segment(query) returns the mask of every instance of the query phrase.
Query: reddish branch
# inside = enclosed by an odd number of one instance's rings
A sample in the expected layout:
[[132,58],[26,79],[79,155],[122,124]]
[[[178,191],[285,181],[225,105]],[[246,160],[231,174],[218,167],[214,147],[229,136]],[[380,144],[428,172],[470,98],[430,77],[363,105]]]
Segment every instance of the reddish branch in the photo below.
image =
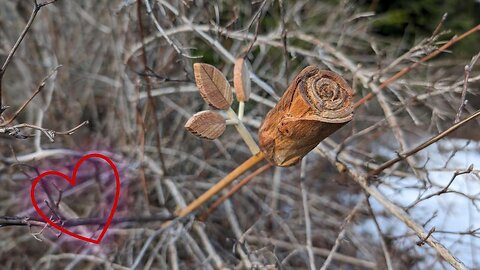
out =
[[[145,76],[146,87],[148,98],[148,104],[150,105],[154,126],[156,137],[156,141],[158,154],[164,174],[168,173],[167,172],[163,155],[161,147],[161,135],[159,129],[160,125],[157,114],[156,115],[157,109],[155,100],[153,97],[151,92],[152,86],[151,81],[149,76]],[[141,1],[137,0],[137,13],[140,37],[142,44],[142,58],[144,69],[144,73],[146,73],[150,70],[147,63],[147,56],[144,41],[145,34],[144,33],[144,27],[142,22],[141,9]]]
[[[381,83],[378,89],[380,91],[387,87],[389,85],[405,75],[418,66],[423,63],[433,58],[454,44],[472,34],[480,30],[480,24],[479,24],[461,35],[452,39],[448,42],[439,48],[428,55],[422,58],[418,61],[409,66],[404,68],[388,79]],[[357,108],[362,105],[367,101],[374,97],[376,93],[371,92],[359,100],[355,103],[354,108]]]

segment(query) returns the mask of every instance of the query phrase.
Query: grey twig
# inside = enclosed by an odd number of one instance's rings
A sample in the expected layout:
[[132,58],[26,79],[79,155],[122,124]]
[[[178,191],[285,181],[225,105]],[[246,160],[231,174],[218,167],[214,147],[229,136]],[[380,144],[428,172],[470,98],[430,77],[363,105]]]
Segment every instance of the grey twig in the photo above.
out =
[[470,75],[470,73],[474,65],[477,61],[480,56],[480,52],[478,54],[474,56],[469,64],[465,66],[464,81],[463,88],[461,96],[461,100],[459,108],[455,118],[455,122],[453,123],[458,123],[460,120],[462,112],[464,108],[467,103],[466,97],[468,86],[468,82]]
[[[144,216],[118,217],[113,217],[111,224],[130,223],[139,223],[141,224],[149,222],[161,222],[171,220],[175,218],[169,215],[163,214],[158,215]],[[44,220],[40,219],[25,217],[16,217],[4,216],[0,218],[0,228],[4,227],[13,226],[38,226],[43,227],[46,223]],[[107,218],[79,218],[75,219],[71,219],[63,220],[62,226],[66,227],[71,227],[87,225],[103,225],[107,222]]]

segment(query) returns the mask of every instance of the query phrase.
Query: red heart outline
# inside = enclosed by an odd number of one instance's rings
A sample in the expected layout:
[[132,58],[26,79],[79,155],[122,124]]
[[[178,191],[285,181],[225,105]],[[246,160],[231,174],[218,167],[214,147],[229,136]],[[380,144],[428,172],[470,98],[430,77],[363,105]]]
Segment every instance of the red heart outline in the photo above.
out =
[[[41,174],[36,178],[32,184],[31,189],[31,199],[34,207],[39,215],[50,225],[62,232],[66,234],[81,240],[95,244],[99,244],[106,233],[115,213],[120,193],[120,180],[118,171],[116,167],[112,161],[106,156],[101,154],[96,153],[92,153],[84,156],[78,161],[74,168],[73,173],[71,178],[66,175],[57,171],[48,171]],[[75,233],[66,229],[50,220],[42,211],[37,204],[35,197],[35,190],[36,186],[43,177],[50,175],[58,176],[68,181],[72,186],[76,186],[76,176],[78,169],[83,162],[90,158],[99,158],[104,160],[110,165],[114,172],[115,176],[116,189],[115,196],[112,208],[109,216],[100,234],[97,239],[89,238]]]

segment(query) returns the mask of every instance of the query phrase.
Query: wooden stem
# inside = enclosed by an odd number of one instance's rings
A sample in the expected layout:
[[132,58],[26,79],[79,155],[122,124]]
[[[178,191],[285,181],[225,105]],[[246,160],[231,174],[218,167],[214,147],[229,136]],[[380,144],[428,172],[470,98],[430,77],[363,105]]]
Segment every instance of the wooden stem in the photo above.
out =
[[264,155],[263,152],[258,152],[243,163],[231,172],[221,180],[204,193],[199,197],[184,208],[178,211],[176,214],[177,217],[184,217],[186,216],[194,211],[208,200],[226,187],[232,182],[239,176],[258,163],[264,159]]
[[243,119],[245,106],[245,102],[241,101],[239,101],[238,114],[238,119],[241,120]]
[[217,209],[223,202],[229,198],[252,180],[257,176],[272,167],[272,163],[268,163],[259,168],[249,175],[236,184],[232,189],[228,191],[228,193],[224,195],[215,201],[207,210],[202,213],[198,219],[200,221],[205,221],[211,213]]
[[236,123],[235,126],[240,135],[245,142],[249,148],[252,154],[254,155],[260,152],[260,149],[253,138],[244,125],[239,119],[237,115],[233,109],[229,108],[227,112],[228,117],[232,120],[233,120],[237,121],[237,125]]

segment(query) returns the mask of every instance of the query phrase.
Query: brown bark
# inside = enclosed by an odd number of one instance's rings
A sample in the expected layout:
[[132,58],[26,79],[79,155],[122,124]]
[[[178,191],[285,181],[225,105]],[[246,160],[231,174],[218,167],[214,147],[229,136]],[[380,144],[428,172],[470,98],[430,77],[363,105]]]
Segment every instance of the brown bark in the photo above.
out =
[[321,141],[349,122],[353,116],[353,91],[344,79],[332,71],[320,70],[314,66],[308,66],[300,72],[288,88],[278,103],[267,115],[259,131],[260,146],[267,160],[277,166],[290,166],[295,164]]

